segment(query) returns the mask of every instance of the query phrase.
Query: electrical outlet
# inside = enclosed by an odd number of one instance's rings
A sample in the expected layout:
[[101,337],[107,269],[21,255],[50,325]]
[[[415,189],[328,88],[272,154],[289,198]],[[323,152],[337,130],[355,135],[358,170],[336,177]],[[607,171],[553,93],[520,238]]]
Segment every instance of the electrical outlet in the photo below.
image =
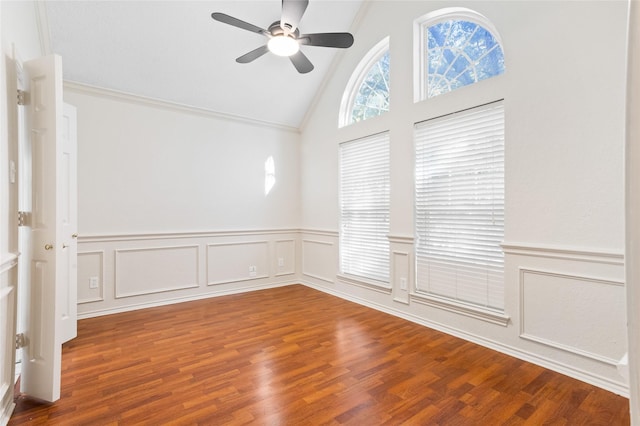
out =
[[284,268],[285,263],[284,258],[280,257],[278,259],[278,267],[282,268],[283,266]]
[[249,277],[256,277],[257,275],[257,269],[255,265],[250,265],[249,268]]
[[97,289],[99,286],[99,280],[97,276],[94,276],[89,278],[89,288],[92,289]]

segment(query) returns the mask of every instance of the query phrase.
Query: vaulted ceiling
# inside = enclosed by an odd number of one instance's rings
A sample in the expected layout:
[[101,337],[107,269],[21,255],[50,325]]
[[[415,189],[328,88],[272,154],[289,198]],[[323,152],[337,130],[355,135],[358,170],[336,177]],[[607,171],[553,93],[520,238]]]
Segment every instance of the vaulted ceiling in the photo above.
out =
[[[303,45],[302,50],[316,67],[309,74],[299,74],[287,58],[267,54],[248,64],[237,64],[236,58],[266,43],[264,36],[217,22],[211,18],[211,12],[222,12],[263,28],[280,19],[281,0],[236,1],[46,1],[45,5],[51,52],[62,55],[65,80],[109,89],[281,125],[299,127],[334,59],[340,50]],[[302,33],[335,32],[349,31],[363,0],[312,0],[299,25]]]

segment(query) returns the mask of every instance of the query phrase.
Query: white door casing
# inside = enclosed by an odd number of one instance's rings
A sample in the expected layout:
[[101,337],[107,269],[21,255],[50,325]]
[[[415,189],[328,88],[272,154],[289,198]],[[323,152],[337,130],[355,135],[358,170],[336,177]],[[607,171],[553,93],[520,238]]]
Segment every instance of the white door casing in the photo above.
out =
[[[24,63],[28,95],[27,120],[32,157],[32,195],[31,230],[32,254],[28,295],[28,312],[25,333],[27,345],[23,351],[21,387],[24,392],[38,399],[53,402],[60,398],[61,356],[62,343],[75,335],[76,305],[75,281],[70,278],[76,275],[75,239],[70,236],[76,232],[75,193],[63,195],[65,191],[75,187],[75,142],[64,143],[65,126],[62,95],[62,62],[59,56],[51,55]],[[66,133],[75,141],[75,129]]]

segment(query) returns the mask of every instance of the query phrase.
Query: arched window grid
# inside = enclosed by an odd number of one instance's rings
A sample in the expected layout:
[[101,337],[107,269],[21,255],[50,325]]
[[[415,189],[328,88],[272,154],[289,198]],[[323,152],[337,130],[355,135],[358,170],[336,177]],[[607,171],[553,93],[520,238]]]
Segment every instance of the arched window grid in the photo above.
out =
[[389,79],[389,37],[386,37],[367,52],[352,74],[346,86],[341,103],[339,118],[339,127],[341,127],[379,115],[389,110],[389,96],[390,92]]
[[[426,15],[415,21],[415,34],[416,58],[415,89],[414,101],[419,102],[503,73],[505,69],[501,38],[494,25],[481,14],[465,8],[445,8]],[[444,43],[428,43],[434,39],[428,29],[447,26],[448,25]],[[451,32],[456,31],[460,32],[460,26],[473,27],[473,32],[456,36]],[[482,46],[480,54],[473,56],[469,53],[480,53],[478,49],[473,52],[472,42]],[[446,54],[450,60],[444,60],[442,65],[436,61],[444,59]],[[468,64],[461,70],[460,64]]]

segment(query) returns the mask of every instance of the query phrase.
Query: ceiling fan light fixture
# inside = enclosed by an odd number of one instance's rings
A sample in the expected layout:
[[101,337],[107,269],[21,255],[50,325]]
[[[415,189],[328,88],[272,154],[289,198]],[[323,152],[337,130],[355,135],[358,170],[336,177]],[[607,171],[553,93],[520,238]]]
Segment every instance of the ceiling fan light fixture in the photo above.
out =
[[269,40],[267,45],[269,50],[276,55],[281,56],[287,57],[291,56],[295,54],[299,51],[300,47],[299,42],[290,36],[284,35],[278,35],[273,37]]
[[288,57],[293,65],[300,74],[310,73],[314,68],[313,64],[304,54],[301,49],[301,45],[335,48],[346,48],[351,47],[354,41],[352,34],[344,32],[321,33],[301,34],[298,25],[308,6],[309,0],[282,0],[282,11],[280,20],[273,22],[267,30],[220,12],[215,12],[211,14],[212,19],[241,29],[262,35],[268,39],[267,43],[237,58],[235,62],[243,64],[249,63],[261,57],[269,52],[282,57]]

